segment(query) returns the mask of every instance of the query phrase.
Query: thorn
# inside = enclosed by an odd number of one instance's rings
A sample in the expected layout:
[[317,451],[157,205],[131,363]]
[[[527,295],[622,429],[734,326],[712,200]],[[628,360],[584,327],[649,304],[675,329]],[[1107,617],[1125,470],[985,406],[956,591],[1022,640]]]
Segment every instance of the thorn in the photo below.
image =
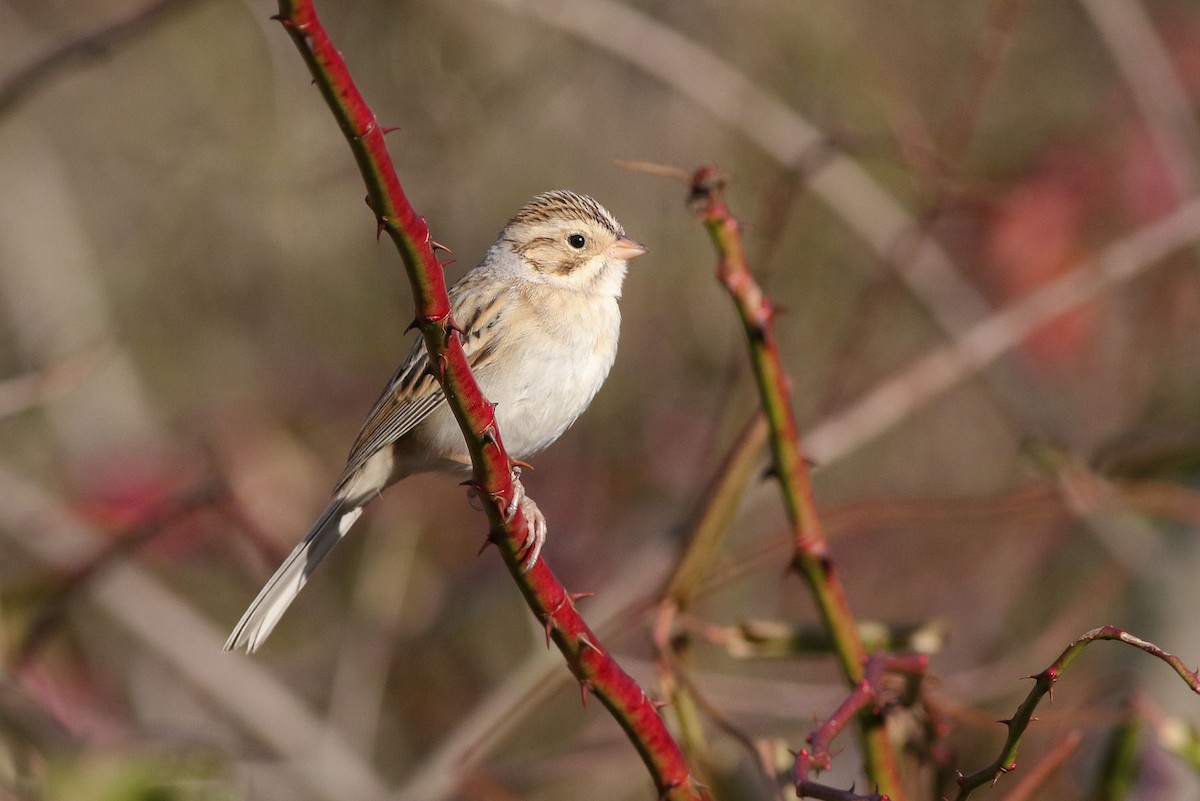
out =
[[[510,457],[510,468],[514,467],[523,469],[534,470],[534,466],[522,460],[516,459]],[[495,404],[493,404],[493,414],[494,412]]]
[[477,557],[482,555],[486,551],[488,547],[495,544],[489,534],[485,539],[483,543],[477,552]]
[[1001,719],[996,722],[1000,724],[1011,728],[1013,722],[1011,718],[1009,719]]
[[658,712],[662,709],[671,705],[671,702],[666,700],[651,700],[650,703],[654,710]]
[[583,648],[589,648],[598,654],[602,654],[601,649],[586,636],[581,634],[577,636],[577,638]]
[[[453,253],[452,249],[445,245],[441,243],[431,239],[430,242],[431,248],[435,251],[443,251],[447,253]],[[395,130],[394,128],[389,130]]]
[[495,446],[497,442],[495,431],[493,427],[490,426],[481,433],[480,436],[485,446]]
[[446,340],[449,341],[450,333],[453,332],[458,334],[464,341],[467,337],[467,334],[453,318],[449,318],[445,323],[446,331]]
[[405,334],[415,329],[420,329],[420,319],[414,318],[404,330],[402,333]]
[[568,593],[568,597],[571,603],[573,604],[586,598],[594,597],[596,593],[590,592],[579,592],[577,593]]
[[380,129],[381,133],[385,136],[395,131],[400,130],[400,126],[381,126]]
[[553,625],[552,617],[548,616],[547,617],[544,622],[546,646],[548,650],[551,643],[551,636]]
[[483,489],[481,484],[474,479],[469,479],[459,482],[459,486],[464,486],[479,492]]
[[581,697],[581,701],[584,708],[587,708],[587,701],[590,688],[590,683],[586,680],[580,681]]
[[385,231],[386,227],[385,218],[383,217],[378,217],[377,220],[376,238],[378,242],[381,238],[382,233]]
[[773,463],[765,468],[760,476],[760,480],[764,481],[772,479],[776,479],[780,476],[776,467]]

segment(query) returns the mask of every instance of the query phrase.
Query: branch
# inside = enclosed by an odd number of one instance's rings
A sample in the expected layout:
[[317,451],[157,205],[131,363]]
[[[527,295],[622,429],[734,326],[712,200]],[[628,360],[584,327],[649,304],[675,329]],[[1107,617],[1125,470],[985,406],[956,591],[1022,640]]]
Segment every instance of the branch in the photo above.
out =
[[[780,485],[794,543],[793,567],[806,579],[822,622],[833,638],[835,654],[847,681],[853,686],[862,679],[866,654],[839,578],[829,554],[825,534],[815,508],[811,485],[792,408],[791,393],[776,342],[773,307],[755,282],[746,262],[739,221],[730,211],[723,197],[724,179],[714,166],[699,168],[692,176],[690,203],[703,222],[718,253],[717,277],[731,296],[745,330],[762,405],[768,420],[774,473]],[[891,796],[899,797],[902,791],[893,753],[880,720],[862,719],[865,765],[868,778]]]
[[876,793],[861,796],[852,790],[842,791],[811,781],[810,774],[814,771],[829,770],[832,760],[830,749],[832,742],[851,720],[868,711],[878,715],[884,702],[882,680],[886,672],[900,672],[916,677],[924,676],[929,659],[922,655],[893,655],[875,654],[868,660],[862,678],[832,716],[811,733],[805,741],[809,744],[796,755],[794,769],[796,794],[801,798],[809,797],[832,801],[887,801],[889,796]]
[[1016,769],[1016,756],[1021,739],[1033,718],[1033,713],[1043,696],[1052,694],[1053,687],[1065,669],[1081,652],[1084,647],[1096,640],[1115,640],[1135,647],[1167,663],[1184,681],[1193,692],[1200,694],[1200,678],[1195,671],[1188,669],[1181,659],[1168,653],[1151,643],[1136,637],[1114,626],[1105,626],[1091,630],[1072,642],[1052,664],[1040,673],[1029,677],[1036,683],[1011,719],[1002,722],[1008,728],[1008,735],[999,755],[993,763],[968,775],[959,775],[959,790],[955,801],[963,801],[976,789],[985,784],[994,783],[1004,774]]
[[1116,64],[1143,119],[1146,129],[1161,160],[1164,176],[1181,202],[1198,189],[1197,150],[1200,146],[1200,127],[1196,123],[1193,105],[1163,41],[1156,31],[1146,8],[1133,0],[1079,0]]
[[435,374],[464,435],[474,465],[474,482],[490,522],[489,539],[497,544],[526,601],[563,654],[584,691],[595,694],[619,722],[643,758],[661,796],[671,799],[704,799],[705,793],[691,784],[690,769],[655,708],[635,681],[616,663],[575,609],[575,598],[562,587],[543,557],[524,573],[519,556],[528,526],[520,509],[508,523],[504,513],[513,498],[512,464],[496,424],[493,405],[484,397],[472,375],[462,347],[461,330],[452,319],[442,266],[436,258],[426,219],[417,214],[406,197],[386,149],[383,130],[354,84],[345,64],[318,19],[312,0],[280,0],[278,17],[293,40],[348,141],[368,190],[368,203],[376,216],[379,233],[386,232],[398,248],[413,290],[416,315],[413,325],[422,333]]

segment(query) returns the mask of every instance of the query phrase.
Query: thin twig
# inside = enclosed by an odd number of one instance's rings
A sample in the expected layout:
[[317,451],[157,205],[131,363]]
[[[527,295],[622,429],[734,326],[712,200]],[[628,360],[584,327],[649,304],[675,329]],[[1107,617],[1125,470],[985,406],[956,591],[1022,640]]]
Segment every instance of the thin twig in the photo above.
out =
[[1033,713],[1043,696],[1052,694],[1053,688],[1063,672],[1089,643],[1099,640],[1114,640],[1133,646],[1167,663],[1194,693],[1200,694],[1200,676],[1185,665],[1181,659],[1144,640],[1114,626],[1105,626],[1089,631],[1071,643],[1051,665],[1031,678],[1036,683],[1011,718],[1001,722],[1007,727],[1008,735],[997,759],[990,764],[970,774],[958,777],[959,790],[955,801],[963,801],[976,789],[986,784],[994,783],[1004,774],[1016,769],[1016,757],[1020,742],[1033,718]]
[[[866,655],[839,576],[829,555],[825,532],[815,506],[810,478],[792,406],[791,391],[776,341],[773,306],[760,289],[747,266],[740,223],[724,202],[724,177],[715,167],[707,166],[694,171],[688,202],[703,222],[718,254],[717,277],[732,298],[746,335],[761,403],[769,423],[773,470],[780,487],[793,541],[792,567],[806,580],[822,622],[832,636],[835,656],[848,683],[853,686],[862,680]],[[896,760],[881,719],[863,715],[861,721],[865,774],[886,794],[899,800],[903,793]]]
[[923,676],[928,666],[928,657],[920,655],[875,654],[869,658],[863,672],[863,676],[836,711],[806,738],[807,745],[796,755],[794,769],[796,794],[801,798],[809,797],[834,801],[888,801],[889,795],[876,792],[865,795],[856,794],[853,789],[846,791],[837,790],[813,781],[810,775],[815,771],[827,770],[831,767],[832,757],[830,750],[833,741],[850,722],[871,709],[876,715],[884,704],[883,677],[887,672],[897,672],[918,678]]

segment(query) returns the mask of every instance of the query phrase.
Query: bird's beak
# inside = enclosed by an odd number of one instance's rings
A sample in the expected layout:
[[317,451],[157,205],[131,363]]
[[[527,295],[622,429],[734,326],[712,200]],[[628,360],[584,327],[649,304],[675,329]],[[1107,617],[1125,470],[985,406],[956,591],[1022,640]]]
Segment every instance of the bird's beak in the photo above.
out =
[[607,254],[615,258],[623,260],[629,260],[646,253],[648,249],[643,245],[629,238],[622,237],[607,248]]

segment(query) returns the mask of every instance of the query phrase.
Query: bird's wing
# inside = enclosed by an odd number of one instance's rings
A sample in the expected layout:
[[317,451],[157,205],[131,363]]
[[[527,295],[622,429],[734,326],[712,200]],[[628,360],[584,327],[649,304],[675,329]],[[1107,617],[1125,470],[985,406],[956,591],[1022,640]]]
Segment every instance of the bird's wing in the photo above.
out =
[[[335,492],[340,491],[371,456],[410,432],[445,401],[443,391],[430,369],[424,339],[418,337],[402,364],[387,385],[366,419],[353,445]],[[487,283],[495,283],[495,277],[468,275],[451,289],[450,297],[454,320],[466,334],[463,340],[464,351],[473,370],[477,370],[494,356],[498,339],[498,322],[509,297],[508,288],[500,286],[490,291],[485,288]]]

